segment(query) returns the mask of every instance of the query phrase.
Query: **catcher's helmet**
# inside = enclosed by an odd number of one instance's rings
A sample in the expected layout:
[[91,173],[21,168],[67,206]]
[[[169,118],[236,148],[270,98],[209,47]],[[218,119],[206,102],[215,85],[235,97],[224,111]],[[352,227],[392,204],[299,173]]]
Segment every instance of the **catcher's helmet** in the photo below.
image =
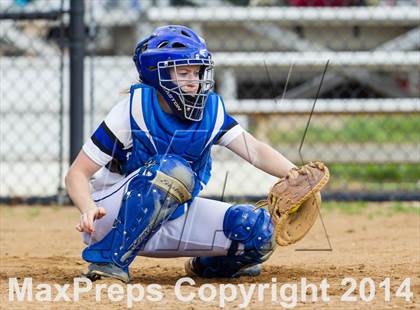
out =
[[[205,41],[193,31],[185,26],[171,25],[157,28],[150,36],[144,39],[137,44],[133,58],[140,78],[142,82],[157,89],[166,101],[174,114],[184,120],[199,121],[202,119],[204,110],[208,95],[214,86],[213,73],[213,62],[211,58],[211,54],[207,49]],[[174,69],[176,74],[176,67],[186,65],[200,65],[199,79],[189,82],[198,84],[198,89],[196,94],[192,95],[185,93],[177,83],[177,79],[171,79],[169,69]]]

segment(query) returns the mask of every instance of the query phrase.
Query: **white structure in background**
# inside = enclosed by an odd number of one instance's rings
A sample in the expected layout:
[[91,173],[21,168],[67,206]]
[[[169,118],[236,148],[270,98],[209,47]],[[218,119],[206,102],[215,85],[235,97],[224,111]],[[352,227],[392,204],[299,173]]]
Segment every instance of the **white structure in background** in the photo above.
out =
[[[256,113],[307,113],[311,109],[320,79],[319,75],[328,59],[331,63],[321,91],[328,92],[350,78],[382,94],[385,99],[319,100],[315,112],[324,114],[345,113],[373,113],[378,110],[384,113],[411,113],[420,111],[420,104],[417,97],[420,66],[420,26],[420,8],[400,6],[396,7],[318,8],[262,7],[221,7],[225,2],[221,0],[204,1],[194,0],[199,4],[212,4],[208,7],[180,8],[167,7],[169,0],[141,1],[139,6],[129,8],[131,1],[117,1],[118,5],[110,11],[102,5],[105,1],[89,0],[87,4],[86,21],[94,22],[99,32],[97,46],[106,49],[116,49],[116,54],[121,55],[128,42],[133,45],[132,32],[138,39],[157,26],[164,24],[185,24],[203,34],[214,54],[217,65],[217,76],[220,80],[219,91],[225,98],[230,112],[245,115]],[[58,50],[40,37],[34,38],[28,47],[27,35],[11,23],[2,21],[1,28],[2,37],[17,48],[28,52],[32,57],[0,57],[2,87],[0,91],[1,105],[0,113],[2,128],[14,128],[1,143],[0,184],[0,195],[46,195],[55,193],[58,164],[56,156],[58,145],[52,145],[45,150],[45,144],[34,144],[33,141],[54,141],[58,123],[58,96],[47,91],[36,94],[36,106],[33,95],[24,93],[24,85],[19,84],[19,73],[34,77],[33,84],[48,80],[50,90],[58,89],[58,79],[54,78],[59,66]],[[99,91],[95,91],[95,122],[101,120],[118,98],[118,91],[125,89],[137,78],[130,56],[99,56],[94,59],[95,72],[93,83]],[[304,152],[305,157],[317,156],[327,161],[339,158],[343,161],[418,162],[418,144],[390,145],[375,153],[375,145],[351,145],[360,151],[342,155],[343,145],[335,144],[326,151],[323,146],[313,146]],[[247,78],[252,67],[253,80],[267,80],[266,65],[272,70],[286,72],[281,79],[285,79],[290,65],[301,74],[308,74],[307,82],[288,90],[280,105],[274,100],[238,99],[238,84]],[[249,188],[243,188],[243,182],[230,183],[225,194],[264,194],[255,190],[257,182],[259,189],[267,188],[272,181],[255,172],[254,168],[216,150],[216,159],[223,156],[223,164],[215,160],[215,170],[220,173],[209,186],[207,193],[215,195],[219,194],[225,171],[243,171],[255,176],[255,184],[249,183]],[[42,123],[48,123],[51,129],[40,134],[15,125],[18,119],[33,122],[34,130]],[[412,74],[410,89],[401,89],[392,76],[396,71]],[[55,3],[59,9],[60,1],[37,0],[25,9],[34,11],[41,10]],[[68,130],[68,103],[66,95],[65,110],[64,155],[68,154],[67,146]],[[296,147],[286,147],[281,151],[293,160],[298,160]],[[25,172],[29,163],[36,177],[23,180],[18,173]],[[239,51],[235,44],[226,44],[226,37],[234,35],[235,40],[244,42]],[[12,1],[0,1],[0,11],[9,8]],[[255,44],[245,44],[250,41],[259,43],[258,51]],[[86,78],[86,89],[90,88],[90,80]],[[296,26],[305,36],[296,34]],[[344,41],[347,46],[346,50],[340,49]],[[46,62],[53,70],[45,70]],[[353,40],[355,30],[359,37]],[[69,91],[65,82],[65,95]],[[379,67],[382,75],[375,73]],[[363,41],[365,46],[360,46],[359,41]],[[67,61],[64,72],[68,72]],[[86,91],[86,102],[90,101]],[[89,107],[86,103],[86,116]]]

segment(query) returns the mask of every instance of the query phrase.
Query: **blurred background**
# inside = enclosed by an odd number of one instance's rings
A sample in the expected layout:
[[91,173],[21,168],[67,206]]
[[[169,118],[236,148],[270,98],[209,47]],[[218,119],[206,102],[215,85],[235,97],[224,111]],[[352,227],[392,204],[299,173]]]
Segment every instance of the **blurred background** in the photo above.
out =
[[[205,38],[215,60],[216,91],[223,97],[229,112],[252,134],[271,145],[297,164],[318,159],[329,164],[332,177],[324,195],[325,199],[348,200],[420,200],[420,0],[118,0],[4,0],[0,0],[0,157],[0,198],[2,202],[61,201],[65,198],[63,178],[76,149],[87,139],[110,110],[125,94],[125,90],[136,81],[137,75],[131,58],[136,43],[159,25],[180,24],[190,27]],[[213,178],[202,195],[233,200],[256,200],[264,196],[275,179],[261,172],[222,147],[214,147]],[[321,86],[321,80],[328,61],[328,66]],[[78,104],[79,114],[71,108]]]

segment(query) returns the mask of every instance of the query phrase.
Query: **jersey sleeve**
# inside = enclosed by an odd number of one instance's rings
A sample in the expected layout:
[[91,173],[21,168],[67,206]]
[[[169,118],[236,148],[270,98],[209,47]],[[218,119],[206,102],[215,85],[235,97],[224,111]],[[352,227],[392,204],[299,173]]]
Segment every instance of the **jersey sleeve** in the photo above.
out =
[[122,162],[126,160],[127,152],[131,149],[132,143],[129,108],[129,98],[126,98],[119,102],[109,113],[104,120],[98,127],[92,135],[90,139],[84,144],[82,148],[86,155],[99,165],[104,166],[113,161]]
[[225,106],[222,98],[220,96],[219,98],[223,105],[224,113],[224,121],[222,126],[215,140],[215,144],[218,145],[226,146],[233,140],[244,132],[244,130],[242,126],[230,115],[226,112]]

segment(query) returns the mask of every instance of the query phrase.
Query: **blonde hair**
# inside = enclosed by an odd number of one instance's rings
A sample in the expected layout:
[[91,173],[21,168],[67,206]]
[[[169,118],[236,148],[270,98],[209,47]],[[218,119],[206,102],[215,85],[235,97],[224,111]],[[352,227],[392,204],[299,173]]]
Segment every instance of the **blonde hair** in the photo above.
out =
[[[126,95],[130,93],[130,88],[132,87],[127,87],[129,88],[125,88],[121,91],[120,92],[121,95]],[[137,81],[135,83],[137,84],[142,83],[142,80],[139,78],[137,78]]]

